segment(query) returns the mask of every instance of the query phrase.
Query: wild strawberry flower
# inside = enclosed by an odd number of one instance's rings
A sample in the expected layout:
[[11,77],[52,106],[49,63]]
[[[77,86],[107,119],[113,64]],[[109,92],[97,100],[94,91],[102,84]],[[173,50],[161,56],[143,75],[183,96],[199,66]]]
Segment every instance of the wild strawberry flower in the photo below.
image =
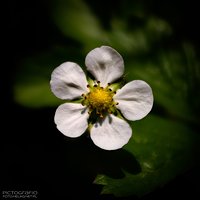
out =
[[124,72],[124,61],[120,54],[112,48],[108,46],[101,46],[100,48],[96,48],[88,53],[85,60],[85,64],[88,71],[93,77],[93,79],[87,78],[84,72],[78,64],[71,62],[66,62],[57,67],[52,73],[50,83],[52,91],[56,97],[69,101],[57,107],[54,120],[58,130],[66,136],[74,138],[80,136],[88,129],[92,140],[94,144],[103,149],[108,150],[115,150],[121,148],[126,144],[127,144],[132,135],[132,129],[125,119],[133,121],[144,118],[150,111],[153,105],[153,96],[151,88],[147,83],[141,80],[135,80],[126,84],[119,90],[120,83],[115,82],[121,78]]

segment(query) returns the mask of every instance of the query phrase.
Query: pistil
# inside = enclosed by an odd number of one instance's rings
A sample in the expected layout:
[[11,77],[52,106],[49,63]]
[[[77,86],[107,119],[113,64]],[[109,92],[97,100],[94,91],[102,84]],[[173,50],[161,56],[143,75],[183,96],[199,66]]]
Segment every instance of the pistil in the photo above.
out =
[[118,103],[114,102],[113,97],[116,92],[109,88],[110,84],[109,84],[104,88],[100,86],[100,81],[96,81],[93,85],[88,85],[88,87],[90,90],[90,92],[86,94],[82,94],[83,100],[82,99],[82,104],[87,106],[89,109],[89,114],[90,114],[94,111],[96,114],[102,118],[108,113],[113,113],[115,110],[115,106]]

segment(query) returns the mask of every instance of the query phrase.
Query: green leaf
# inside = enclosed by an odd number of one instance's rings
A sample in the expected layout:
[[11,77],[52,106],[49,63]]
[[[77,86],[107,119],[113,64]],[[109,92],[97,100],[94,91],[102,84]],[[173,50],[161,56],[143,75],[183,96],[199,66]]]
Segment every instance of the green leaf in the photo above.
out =
[[52,17],[58,27],[65,36],[69,37],[78,41],[83,44],[88,49],[98,46],[105,42],[107,39],[107,37],[100,24],[97,18],[96,17],[85,3],[81,0],[74,1],[72,0],[65,1],[61,0],[56,1],[52,2],[51,7],[52,12]]
[[[156,104],[162,107],[169,117],[179,118],[182,120],[186,120],[191,122],[198,123],[195,113],[196,112],[194,106],[195,104],[197,108],[197,102],[196,97],[199,101],[199,96],[197,93],[196,87],[200,79],[194,76],[199,76],[198,70],[195,74],[195,70],[198,66],[196,58],[190,58],[190,63],[192,59],[193,65],[187,63],[186,58],[187,56],[185,52],[183,52],[183,48],[179,51],[170,50],[159,53],[159,55],[157,52],[155,57],[150,59],[148,57],[144,60],[137,60],[127,63],[127,68],[128,74],[127,76],[128,80],[135,79],[140,79],[146,81],[152,88]],[[196,83],[193,81],[196,80]],[[195,95],[195,98],[192,96]]]
[[102,194],[113,194],[116,196],[128,196],[132,195],[141,196],[150,192],[163,185],[195,164],[195,158],[197,151],[197,145],[199,141],[199,135],[195,133],[185,125],[177,122],[160,118],[156,116],[151,115],[142,120],[131,124],[133,129],[133,136],[129,143],[124,148],[127,152],[131,153],[133,157],[135,157],[139,164],[141,169],[138,173],[131,173],[129,169],[128,173],[126,169],[122,169],[124,173],[124,177],[120,178],[112,178],[104,174],[100,174],[95,178],[95,183],[103,185]]
[[171,33],[171,28],[167,22],[156,17],[148,16],[149,17],[143,19],[143,24],[137,27],[135,27],[131,28],[128,24],[128,20],[126,21],[117,18],[113,18],[111,22],[111,26],[112,28],[110,32],[108,32],[108,35],[110,43],[117,49],[119,49],[121,54],[130,54],[131,56],[136,55],[138,55],[142,53],[145,53],[151,50],[154,43],[159,42],[165,36],[169,36]]
[[40,52],[39,54],[25,58],[19,63],[18,70],[15,77],[13,90],[14,92],[14,98],[17,103],[24,106],[34,108],[48,107],[52,106],[56,106],[64,102],[59,99],[51,92],[50,85],[50,80],[52,71],[59,65],[67,59],[67,52],[61,48],[55,49],[57,50],[46,52]]

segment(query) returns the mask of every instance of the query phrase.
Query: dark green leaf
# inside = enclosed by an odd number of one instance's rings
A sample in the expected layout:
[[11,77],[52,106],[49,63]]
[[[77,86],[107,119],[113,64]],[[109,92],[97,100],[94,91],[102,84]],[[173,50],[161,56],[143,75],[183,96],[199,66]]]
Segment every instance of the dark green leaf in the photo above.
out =
[[197,153],[197,144],[200,139],[197,134],[192,131],[186,125],[154,116],[150,115],[143,120],[131,123],[133,130],[133,136],[129,143],[123,148],[134,156],[140,165],[141,171],[136,174],[133,174],[123,169],[124,173],[124,178],[115,179],[103,174],[99,174],[96,178],[95,183],[104,185],[102,193],[107,194],[113,194],[117,196],[127,196],[132,195],[141,196],[152,191],[157,188],[163,185],[194,165]]

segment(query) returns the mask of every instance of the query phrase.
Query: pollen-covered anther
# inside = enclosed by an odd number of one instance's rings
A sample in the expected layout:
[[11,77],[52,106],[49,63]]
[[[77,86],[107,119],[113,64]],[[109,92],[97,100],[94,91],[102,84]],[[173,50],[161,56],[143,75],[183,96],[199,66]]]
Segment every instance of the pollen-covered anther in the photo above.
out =
[[114,113],[110,110],[108,110],[108,113],[110,114]]
[[86,99],[87,98],[85,94],[80,95],[84,98],[82,99]]
[[100,114],[100,118],[104,118],[104,115],[102,114]]

